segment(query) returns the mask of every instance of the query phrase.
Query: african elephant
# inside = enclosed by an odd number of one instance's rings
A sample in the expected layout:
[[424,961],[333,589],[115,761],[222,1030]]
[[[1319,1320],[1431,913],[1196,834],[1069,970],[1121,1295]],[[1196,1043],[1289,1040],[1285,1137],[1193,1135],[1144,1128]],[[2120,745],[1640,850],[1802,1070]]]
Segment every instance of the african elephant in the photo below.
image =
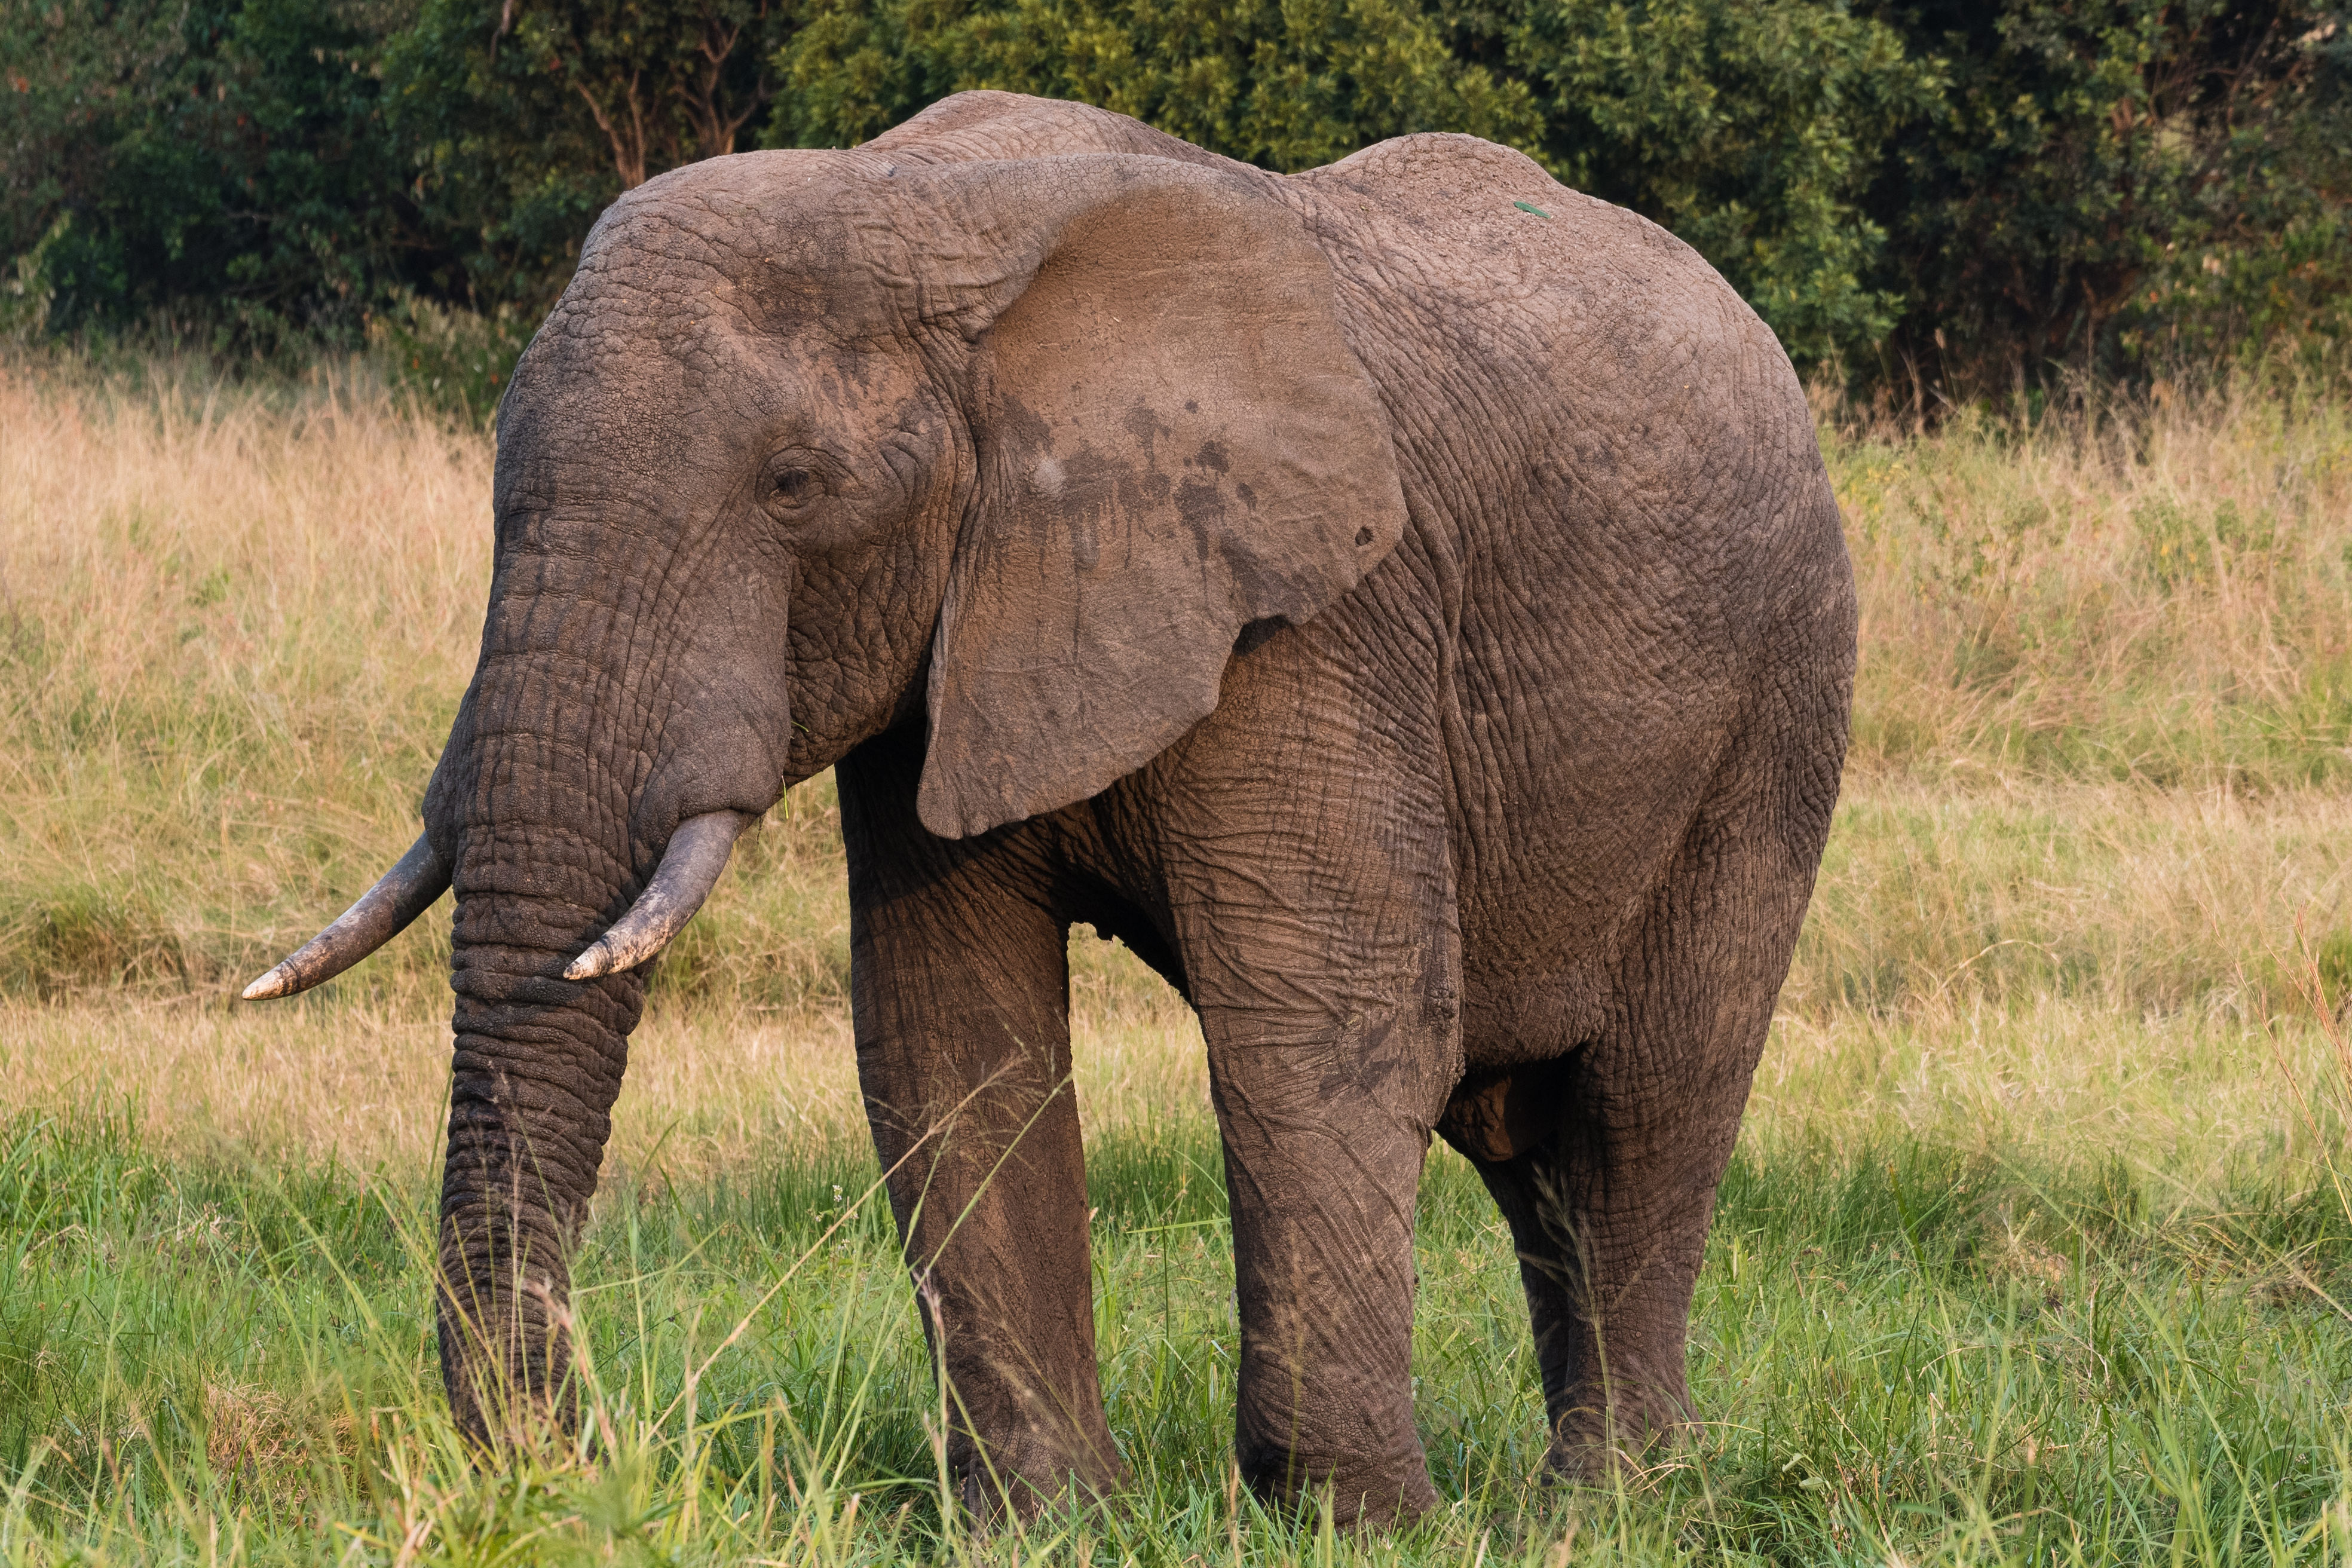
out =
[[965,93],[854,151],[754,153],[699,162],[627,193],[598,222],[568,288],[516,368],[498,421],[495,568],[478,668],[428,788],[417,845],[349,914],[247,992],[287,994],[357,962],[454,884],[454,1077],[440,1221],[439,1329],[448,1395],[472,1432],[556,1394],[566,1373],[566,1254],[592,1194],[649,962],[701,902],[738,834],[794,783],[836,766],[851,891],[855,1037],[861,1086],[933,1344],[957,1400],[950,1458],[977,1508],[1119,1486],[1095,1362],[1079,1114],[1070,1082],[1066,933],[1077,921],[1120,939],[1181,992],[1202,1021],[1229,1184],[1241,1327],[1236,1462],[1265,1495],[1329,1487],[1340,1521],[1407,1516],[1433,1503],[1410,1392],[1416,1188],[1433,1131],[1474,1163],[1517,1238],[1558,1468],[1582,1474],[1687,1419],[1685,1323],[1711,1209],[1822,850],[1842,771],[1856,630],[1852,576],[1807,402],[1776,339],[1694,252],[1643,219],[1563,188],[1521,154],[1462,135],[1412,134],[1287,178],[1224,160],[1110,112],[999,93]]

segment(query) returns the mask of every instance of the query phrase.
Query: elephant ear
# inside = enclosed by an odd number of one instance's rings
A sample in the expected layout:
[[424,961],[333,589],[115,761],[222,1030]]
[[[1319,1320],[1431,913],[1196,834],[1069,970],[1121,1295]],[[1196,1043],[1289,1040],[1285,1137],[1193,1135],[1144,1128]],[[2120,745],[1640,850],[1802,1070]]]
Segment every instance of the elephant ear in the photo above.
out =
[[1024,210],[1043,215],[1030,275],[1006,280],[1007,301],[980,333],[971,409],[979,479],[951,566],[929,679],[929,742],[918,805],[923,823],[942,837],[964,837],[1084,799],[1150,760],[1213,710],[1237,637],[1255,622],[1303,623],[1350,589],[1401,538],[1406,514],[1385,410],[1339,332],[1329,263],[1288,208],[1240,176],[1150,158],[1098,156],[995,165],[1002,171],[1068,164]]

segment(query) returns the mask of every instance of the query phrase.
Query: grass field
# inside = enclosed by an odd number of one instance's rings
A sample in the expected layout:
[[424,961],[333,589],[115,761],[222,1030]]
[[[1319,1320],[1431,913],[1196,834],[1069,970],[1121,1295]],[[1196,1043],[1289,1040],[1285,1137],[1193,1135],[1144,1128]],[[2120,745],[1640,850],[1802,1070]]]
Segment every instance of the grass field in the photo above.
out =
[[1315,1514],[1269,1518],[1230,1485],[1231,1265],[1197,1035],[1179,1003],[1120,951],[1076,938],[1076,1024],[1107,1395],[1138,1489],[1120,1508],[974,1540],[940,1511],[937,1401],[856,1106],[845,1013],[845,915],[830,783],[818,780],[770,816],[656,979],[578,1276],[594,1447],[476,1469],[448,1430],[433,1356],[425,1270],[447,1046],[440,919],[320,994],[268,1010],[231,1005],[235,986],[343,905],[414,836],[414,805],[470,664],[487,574],[488,441],[407,412],[360,367],[260,389],[159,363],[130,374],[0,361],[0,1559],[353,1563],[1077,1561],[1506,1563],[1676,1562],[2352,1564],[2352,1053],[2335,1017],[2352,949],[2352,410],[2294,390],[2075,408],[2029,427],[1964,418],[1927,437],[1823,422],[1864,592],[1864,659],[1846,799],[1712,1238],[1694,1323],[1695,1440],[1602,1491],[1536,1485],[1543,1422],[1508,1242],[1465,1165],[1440,1148],[1423,1183],[1417,1405],[1444,1510],[1399,1537],[1336,1539]]

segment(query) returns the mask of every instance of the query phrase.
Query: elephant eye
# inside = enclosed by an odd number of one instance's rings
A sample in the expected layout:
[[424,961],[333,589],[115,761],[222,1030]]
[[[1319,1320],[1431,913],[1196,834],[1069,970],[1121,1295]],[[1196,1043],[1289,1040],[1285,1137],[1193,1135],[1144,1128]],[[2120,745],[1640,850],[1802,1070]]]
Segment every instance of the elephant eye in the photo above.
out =
[[790,510],[803,506],[818,493],[820,488],[817,475],[807,468],[793,466],[778,466],[769,476],[769,501],[772,505]]
[[766,460],[756,487],[756,501],[777,521],[793,520],[842,490],[846,475],[835,458],[819,449],[800,446],[773,450]]

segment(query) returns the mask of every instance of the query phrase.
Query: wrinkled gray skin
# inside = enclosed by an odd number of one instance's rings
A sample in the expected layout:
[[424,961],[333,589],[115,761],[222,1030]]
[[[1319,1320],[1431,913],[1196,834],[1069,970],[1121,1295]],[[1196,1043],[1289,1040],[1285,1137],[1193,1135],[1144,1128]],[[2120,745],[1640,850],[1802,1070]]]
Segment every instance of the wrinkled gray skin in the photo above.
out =
[[1120,1482],[1095,1368],[1078,1108],[1070,1087],[1065,934],[1077,921],[1122,939],[1188,997],[1204,1028],[1232,1200],[1242,1335],[1236,1447],[1244,1477],[1268,1495],[1329,1484],[1341,1521],[1408,1515],[1433,1504],[1408,1377],[1416,1184],[1433,1131],[1474,1161],[1517,1237],[1559,1469],[1584,1474],[1689,1418],[1685,1330],[1704,1232],[1828,829],[1846,737],[1855,612],[1838,517],[1801,389],[1774,338],[1693,252],[1646,221],[1562,188],[1520,155],[1464,136],[1412,135],[1286,179],[1226,162],[1108,112],[989,92],[955,97],[860,150],[724,156],[655,179],[614,205],[515,375],[499,426],[496,568],[479,665],[425,805],[431,845],[455,867],[455,1081],[441,1219],[444,1370],[461,1420],[486,1432],[562,1383],[566,1250],[589,1204],[644,989],[642,971],[572,984],[562,969],[628,907],[685,817],[768,809],[789,785],[837,763],[850,873],[856,1051],[863,1091],[957,1410],[950,1458],[980,1510]]

